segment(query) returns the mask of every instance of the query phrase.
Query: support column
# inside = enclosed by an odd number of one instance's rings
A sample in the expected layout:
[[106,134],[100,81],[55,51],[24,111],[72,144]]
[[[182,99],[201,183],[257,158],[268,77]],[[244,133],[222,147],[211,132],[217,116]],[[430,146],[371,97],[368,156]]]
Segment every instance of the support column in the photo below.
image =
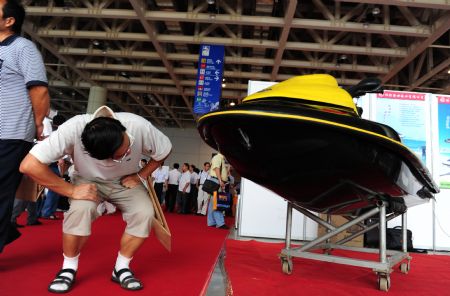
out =
[[86,113],[91,114],[95,112],[98,108],[106,104],[106,101],[107,89],[103,87],[97,86],[92,86],[90,89],[87,108]]

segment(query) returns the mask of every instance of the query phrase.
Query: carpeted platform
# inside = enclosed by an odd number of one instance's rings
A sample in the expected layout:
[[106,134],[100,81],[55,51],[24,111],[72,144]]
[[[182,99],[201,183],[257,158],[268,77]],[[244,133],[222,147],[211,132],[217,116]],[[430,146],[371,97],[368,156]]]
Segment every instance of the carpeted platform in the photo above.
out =
[[[131,267],[144,284],[144,289],[136,292],[125,291],[121,287],[110,280],[112,270],[117,255],[119,240],[125,225],[120,215],[100,217],[94,224],[93,234],[81,254],[79,269],[76,282],[73,289],[68,295],[74,296],[81,295],[180,295],[200,295],[205,291],[216,261],[228,234],[227,230],[217,229],[206,226],[206,217],[187,215],[168,214],[166,217],[172,233],[172,253],[168,253],[153,236],[147,241],[132,262]],[[62,262],[61,239],[61,221],[41,220],[44,224],[39,226],[28,226],[22,229],[22,237],[11,245],[7,246],[0,256],[0,296],[45,295],[56,295],[47,292],[47,286],[61,266]],[[24,225],[25,213],[18,220]]]
[[[253,241],[245,241],[227,240],[225,265],[232,287],[234,295],[244,296],[256,295],[260,296],[267,295],[273,296],[278,295],[331,295],[335,296],[344,295],[387,295],[391,296],[404,295],[450,295],[450,256],[442,255],[429,255],[412,253],[411,271],[407,275],[401,274],[397,267],[391,275],[391,287],[388,293],[376,290],[376,274],[369,269],[342,265],[297,258],[293,259],[293,273],[289,275],[282,274],[280,261],[277,257],[284,245],[279,243],[265,243]],[[357,253],[358,258],[375,259],[377,255]],[[351,253],[347,251],[336,251],[332,254],[347,255]]]

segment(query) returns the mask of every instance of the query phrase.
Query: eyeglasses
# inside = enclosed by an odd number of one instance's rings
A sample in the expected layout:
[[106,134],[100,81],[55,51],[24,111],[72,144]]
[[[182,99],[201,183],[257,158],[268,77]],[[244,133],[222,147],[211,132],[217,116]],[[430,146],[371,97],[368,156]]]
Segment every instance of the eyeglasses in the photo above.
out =
[[118,159],[116,159],[112,158],[112,161],[118,163],[122,163],[125,159],[131,152],[131,148],[134,142],[134,138],[130,135],[127,133],[130,143],[125,153]]

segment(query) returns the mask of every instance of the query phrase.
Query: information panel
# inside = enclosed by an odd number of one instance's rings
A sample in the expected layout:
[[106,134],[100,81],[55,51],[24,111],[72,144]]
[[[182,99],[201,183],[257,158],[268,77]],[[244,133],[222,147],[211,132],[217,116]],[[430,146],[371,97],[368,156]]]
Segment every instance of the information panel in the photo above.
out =
[[438,135],[439,157],[440,158],[439,165],[440,187],[448,189],[450,188],[450,96],[441,96],[437,95],[438,105]]
[[198,67],[198,72],[195,92],[194,107],[194,113],[199,114],[204,114],[218,109],[221,95],[222,80],[223,72],[224,46],[220,45],[201,45],[200,49]]
[[426,164],[426,109],[425,102],[427,94],[421,93],[394,91],[384,91],[384,94],[376,94],[377,101],[376,108],[376,117],[375,121],[388,125],[396,130],[399,134],[403,144],[409,148]]

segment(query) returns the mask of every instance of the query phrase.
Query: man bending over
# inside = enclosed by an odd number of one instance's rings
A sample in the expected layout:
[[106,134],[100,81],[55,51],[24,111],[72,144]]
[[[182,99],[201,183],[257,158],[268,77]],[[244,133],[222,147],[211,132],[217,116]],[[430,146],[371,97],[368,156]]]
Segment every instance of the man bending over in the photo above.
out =
[[[171,152],[171,144],[169,139],[144,118],[130,113],[114,113],[108,107],[102,106],[94,114],[78,115],[65,122],[46,139],[35,146],[21,163],[20,171],[30,176],[38,183],[60,194],[70,198],[70,209],[64,214],[63,229],[63,266],[47,289],[55,293],[63,293],[70,290],[75,279],[81,249],[91,233],[91,223],[100,215],[96,209],[102,201],[108,201],[119,208],[127,225],[120,241],[120,248],[111,279],[119,284],[123,288],[129,290],[138,290],[143,287],[142,283],[137,279],[129,268],[130,261],[148,236],[154,214],[154,210],[148,194],[141,181],[146,179]],[[56,161],[66,154],[72,155],[75,170],[71,184],[58,177],[49,169],[48,164]],[[147,165],[138,171],[138,165],[143,154],[151,158]]]

